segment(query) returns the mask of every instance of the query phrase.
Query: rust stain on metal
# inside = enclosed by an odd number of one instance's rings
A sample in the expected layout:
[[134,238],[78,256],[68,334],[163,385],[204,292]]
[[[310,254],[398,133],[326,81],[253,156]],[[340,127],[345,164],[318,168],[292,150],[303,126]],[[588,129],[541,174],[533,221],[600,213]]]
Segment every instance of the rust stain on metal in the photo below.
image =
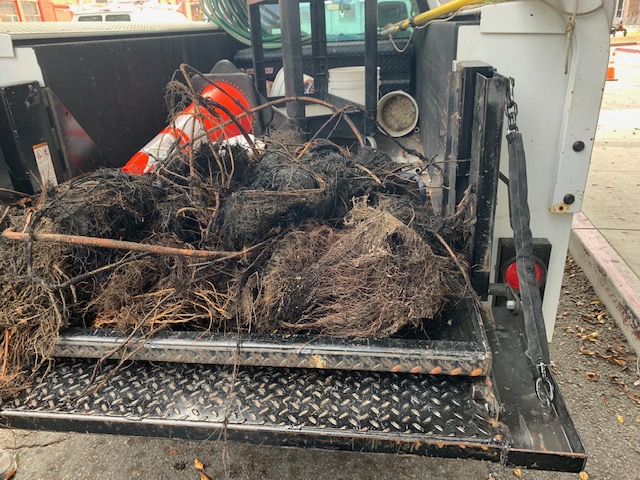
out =
[[310,359],[311,360],[311,364],[314,368],[325,369],[327,365],[327,361],[320,355],[312,355]]
[[561,214],[572,213],[571,210],[571,206],[568,204],[562,202],[560,203],[551,205],[551,212],[554,213]]

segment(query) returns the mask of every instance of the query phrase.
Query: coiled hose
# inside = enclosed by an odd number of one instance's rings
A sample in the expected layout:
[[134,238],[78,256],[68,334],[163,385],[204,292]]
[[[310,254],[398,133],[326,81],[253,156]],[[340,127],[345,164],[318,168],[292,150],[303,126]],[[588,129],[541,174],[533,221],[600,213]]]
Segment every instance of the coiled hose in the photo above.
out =
[[[222,28],[233,38],[246,45],[251,45],[251,33],[247,5],[245,0],[201,0],[202,11],[208,19]],[[265,21],[261,21],[261,26],[263,45],[264,49],[274,49],[281,48],[281,35],[269,33],[265,28]],[[280,28],[278,17],[274,15],[273,19],[267,21],[274,27]],[[302,35],[302,44],[310,43],[311,39],[310,35]]]

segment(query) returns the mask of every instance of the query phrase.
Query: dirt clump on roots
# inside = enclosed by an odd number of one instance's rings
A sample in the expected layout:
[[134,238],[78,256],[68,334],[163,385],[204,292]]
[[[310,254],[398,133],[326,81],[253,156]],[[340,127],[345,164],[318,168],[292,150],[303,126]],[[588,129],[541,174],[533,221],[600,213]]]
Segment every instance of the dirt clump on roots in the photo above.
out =
[[359,203],[350,213],[342,230],[336,230],[324,225],[311,225],[307,228],[292,232],[283,238],[256,284],[248,286],[257,294],[246,315],[255,315],[258,330],[269,331],[279,330],[313,332],[336,337],[389,337],[405,326],[417,326],[425,319],[432,318],[441,312],[448,300],[460,294],[460,287],[455,274],[455,265],[451,258],[436,255],[428,244],[415,231],[387,212]]
[[334,202],[335,188],[329,180],[303,163],[298,161],[283,151],[267,152],[256,165],[254,170],[247,180],[246,187],[232,193],[226,201],[222,211],[221,237],[226,246],[238,249],[252,244],[273,232],[277,232],[288,226],[298,224],[309,218],[324,219]]

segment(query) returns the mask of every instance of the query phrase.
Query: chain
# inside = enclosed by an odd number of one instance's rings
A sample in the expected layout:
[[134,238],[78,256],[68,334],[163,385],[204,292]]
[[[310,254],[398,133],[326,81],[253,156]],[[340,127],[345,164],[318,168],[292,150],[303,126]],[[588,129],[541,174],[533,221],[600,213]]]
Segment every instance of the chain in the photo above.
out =
[[514,78],[510,77],[509,82],[507,89],[507,99],[505,107],[505,111],[508,121],[508,130],[512,132],[519,131],[516,123],[517,119],[518,111],[518,107],[514,99],[514,90],[515,82]]
[[554,399],[554,387],[552,382],[547,374],[547,366],[543,363],[541,363],[536,366],[538,371],[539,376],[536,380],[535,387],[536,394],[538,398],[545,407],[550,407]]

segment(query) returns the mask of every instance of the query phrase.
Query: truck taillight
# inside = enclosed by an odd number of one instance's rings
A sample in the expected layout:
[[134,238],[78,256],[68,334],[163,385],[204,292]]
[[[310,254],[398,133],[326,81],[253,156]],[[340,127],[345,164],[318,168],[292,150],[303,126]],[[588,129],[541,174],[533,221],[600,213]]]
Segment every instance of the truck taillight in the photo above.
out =
[[[505,281],[515,290],[519,290],[519,280],[517,272],[517,263],[514,261],[506,268],[505,273]],[[535,267],[535,271],[536,279],[539,285],[543,282],[543,268],[536,259]]]

